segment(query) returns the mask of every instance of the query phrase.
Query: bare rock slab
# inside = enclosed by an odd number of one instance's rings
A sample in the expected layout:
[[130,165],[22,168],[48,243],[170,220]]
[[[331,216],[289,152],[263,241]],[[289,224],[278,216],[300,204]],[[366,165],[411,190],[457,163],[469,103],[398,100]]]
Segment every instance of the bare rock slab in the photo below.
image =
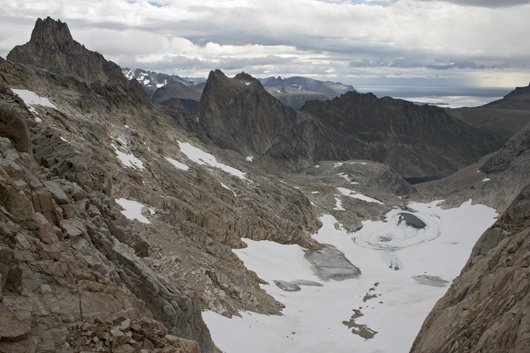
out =
[[0,302],[0,341],[7,341],[14,342],[19,341],[26,338],[29,334],[31,329],[31,320],[22,320],[16,317],[8,307],[4,304]]
[[321,279],[326,281],[329,280],[336,280],[338,281],[361,276],[361,270],[350,262],[343,253],[333,246],[325,243],[323,248],[319,250],[307,250],[305,253],[305,257],[311,264],[316,275]]

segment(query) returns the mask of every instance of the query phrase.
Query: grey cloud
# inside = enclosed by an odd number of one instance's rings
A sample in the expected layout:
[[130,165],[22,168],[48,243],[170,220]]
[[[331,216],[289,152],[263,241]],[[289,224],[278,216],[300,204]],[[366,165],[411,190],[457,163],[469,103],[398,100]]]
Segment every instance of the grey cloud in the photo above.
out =
[[530,4],[530,0],[416,0],[419,1],[441,1],[467,6],[489,7],[493,8],[508,7],[527,4]]

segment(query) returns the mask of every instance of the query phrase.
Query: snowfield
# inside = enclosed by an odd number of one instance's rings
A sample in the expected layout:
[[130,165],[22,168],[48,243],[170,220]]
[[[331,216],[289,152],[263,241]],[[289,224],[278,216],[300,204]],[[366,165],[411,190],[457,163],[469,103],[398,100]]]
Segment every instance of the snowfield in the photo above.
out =
[[[493,209],[480,205],[473,205],[468,201],[459,207],[445,210],[438,206],[438,202],[409,204],[410,210],[391,210],[384,221],[365,221],[361,230],[352,234],[346,232],[330,214],[320,218],[324,226],[312,237],[321,243],[331,244],[343,253],[350,262],[362,271],[359,277],[339,281],[318,279],[305,255],[306,250],[296,245],[282,245],[274,242],[245,240],[248,248],[233,250],[247,267],[269,283],[262,286],[269,294],[285,305],[282,316],[264,315],[248,312],[241,313],[241,317],[227,318],[210,311],[203,312],[203,316],[211,332],[215,343],[226,353],[267,353],[282,352],[305,353],[407,353],[425,318],[436,302],[446,291],[451,280],[459,274],[479,236],[495,221],[496,214]],[[285,291],[275,284],[274,280],[300,284],[298,291]],[[417,228],[407,223],[399,216],[400,211],[414,214]],[[305,281],[318,282],[323,286],[304,285]]]
[[176,169],[185,171],[189,170],[189,167],[186,165],[176,160],[169,157],[165,157],[166,160],[176,168]]
[[336,188],[342,195],[361,200],[366,202],[370,202],[379,204],[383,205],[384,204],[380,201],[375,199],[364,195],[358,192],[348,189],[340,187]]
[[25,104],[29,106],[38,105],[46,107],[48,107],[56,109],[56,107],[53,103],[52,104],[48,98],[42,97],[35,93],[29,90],[23,89],[17,89],[11,88],[11,91],[17,95],[23,100]]
[[241,179],[247,179],[245,173],[237,169],[224,164],[217,161],[217,159],[212,155],[188,143],[178,142],[180,149],[187,157],[187,158],[200,165],[208,165],[212,167],[220,169],[225,172]]
[[111,145],[114,150],[117,157],[120,161],[125,167],[134,168],[132,169],[136,168],[142,170],[144,169],[144,167],[143,162],[132,154],[128,154],[118,149],[118,147],[113,144],[111,144]]
[[[123,209],[121,212],[127,219],[132,220],[136,220],[142,223],[147,224],[151,223],[142,213],[142,209],[146,206],[139,202],[123,198],[119,198],[114,201],[119,204]],[[147,208],[152,216],[155,212],[153,208]]]
[[43,121],[42,120],[34,107],[36,105],[57,109],[55,105],[50,102],[48,98],[42,97],[35,93],[29,90],[23,89],[17,89],[11,88],[11,91],[20,97],[28,107],[31,113],[35,114],[35,121],[39,123]]

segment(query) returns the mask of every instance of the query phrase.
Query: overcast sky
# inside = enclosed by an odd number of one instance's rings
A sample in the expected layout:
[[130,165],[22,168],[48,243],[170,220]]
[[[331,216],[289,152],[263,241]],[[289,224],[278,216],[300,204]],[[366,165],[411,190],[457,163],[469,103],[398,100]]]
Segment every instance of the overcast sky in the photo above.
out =
[[452,91],[456,94],[465,94],[472,87],[511,87],[529,85],[530,75],[530,0],[258,0],[254,1],[232,0],[160,0],[146,1],[124,0],[48,0],[44,1],[0,0],[0,56],[5,57],[13,46],[27,42],[36,18],[49,16],[67,22],[75,39],[124,67],[136,67],[185,76],[207,76],[209,70],[219,68],[231,75],[244,70],[258,77],[300,75],[349,83],[356,87],[394,90],[436,92]]

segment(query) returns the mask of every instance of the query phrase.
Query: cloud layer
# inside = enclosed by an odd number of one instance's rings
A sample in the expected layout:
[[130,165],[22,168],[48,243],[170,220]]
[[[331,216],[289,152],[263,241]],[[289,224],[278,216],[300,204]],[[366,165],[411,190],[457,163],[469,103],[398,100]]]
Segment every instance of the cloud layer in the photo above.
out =
[[209,70],[219,68],[231,74],[244,70],[258,76],[283,75],[303,75],[346,82],[355,86],[382,83],[424,81],[437,85],[510,87],[530,82],[530,42],[523,39],[530,30],[530,1],[514,0],[499,1],[477,0],[371,0],[281,0],[204,0],[200,2],[189,0],[128,1],[124,0],[50,0],[43,2],[20,0],[0,0],[0,55],[4,57],[13,46],[27,41],[36,18],[49,16],[67,22],[75,39],[123,66],[137,67],[187,76],[206,76]]

